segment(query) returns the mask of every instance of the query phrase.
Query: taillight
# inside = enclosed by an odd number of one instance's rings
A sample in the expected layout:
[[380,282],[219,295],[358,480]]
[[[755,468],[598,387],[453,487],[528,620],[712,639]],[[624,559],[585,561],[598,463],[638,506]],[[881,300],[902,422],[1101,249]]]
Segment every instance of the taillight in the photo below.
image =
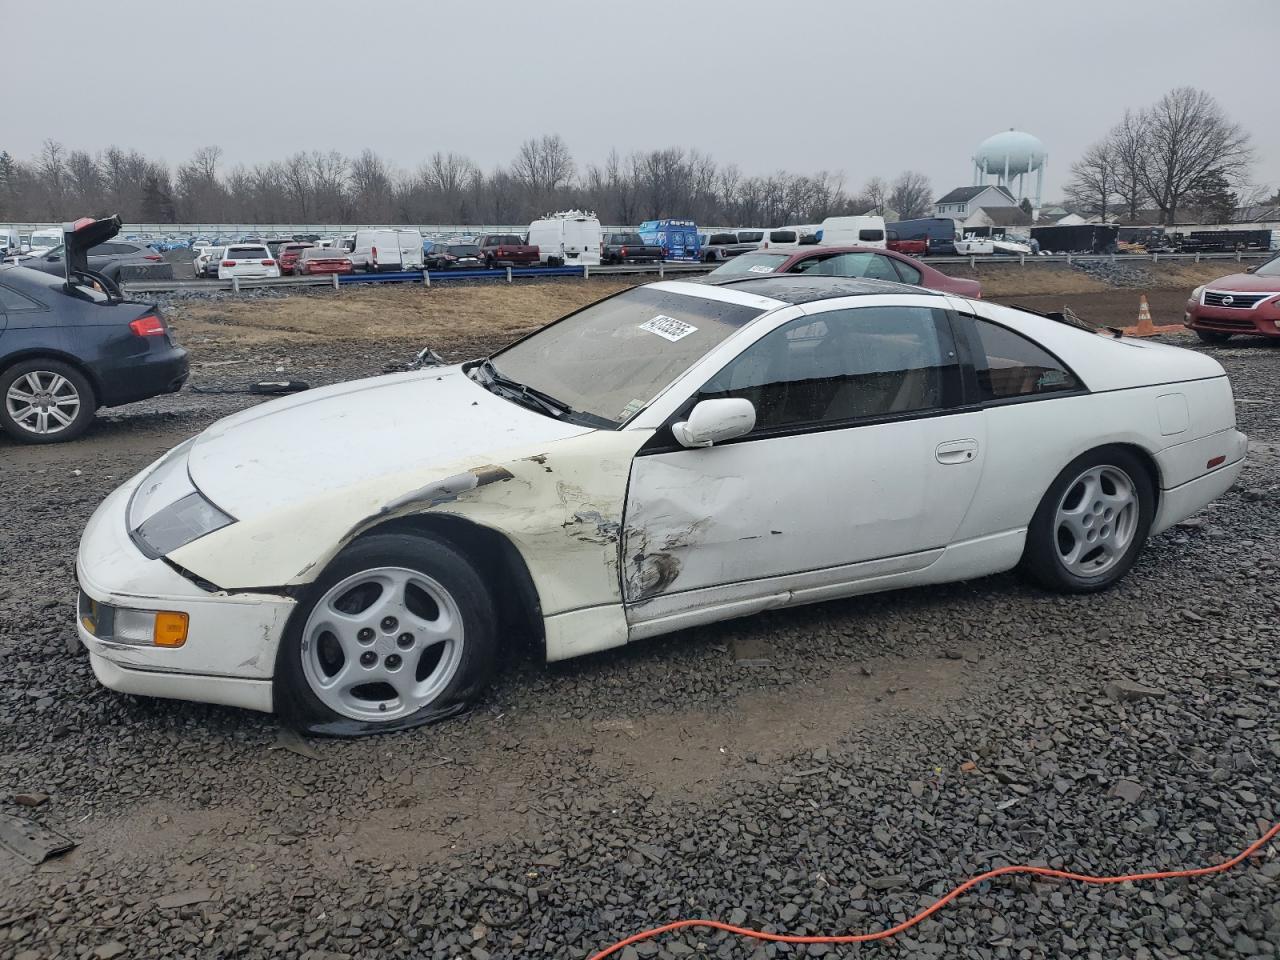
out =
[[626,246],[622,246],[620,250],[620,256],[621,256],[625,257],[627,250]]
[[232,267],[236,266],[236,261],[230,260],[224,260],[221,262],[221,266],[228,267]]
[[144,255],[144,259],[151,261],[159,261],[164,260],[162,256],[158,254],[147,254],[149,255]]
[[271,259],[264,259],[260,261],[261,265],[266,266],[275,266],[275,261]]
[[129,327],[135,335],[144,337],[149,336],[162,336],[165,332],[165,325],[157,315],[149,314],[134,320],[130,322]]
[[371,247],[371,255],[372,259],[376,260],[378,253],[376,246]]

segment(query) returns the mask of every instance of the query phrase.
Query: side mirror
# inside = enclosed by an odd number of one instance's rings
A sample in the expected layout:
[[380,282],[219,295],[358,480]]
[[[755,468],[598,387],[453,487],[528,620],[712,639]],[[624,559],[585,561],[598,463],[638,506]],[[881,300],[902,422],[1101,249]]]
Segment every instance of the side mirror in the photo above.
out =
[[1257,269],[1257,265],[1252,265],[1247,267],[1245,272],[1250,274],[1254,273]]
[[753,404],[745,398],[724,398],[700,401],[690,413],[687,421],[673,424],[671,428],[675,438],[682,446],[690,448],[706,447],[748,434],[755,426],[756,416]]

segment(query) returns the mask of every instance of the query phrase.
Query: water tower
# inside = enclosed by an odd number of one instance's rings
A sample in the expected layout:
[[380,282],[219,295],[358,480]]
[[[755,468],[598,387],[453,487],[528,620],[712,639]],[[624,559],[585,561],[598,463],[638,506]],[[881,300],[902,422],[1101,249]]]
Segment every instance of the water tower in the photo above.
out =
[[[1044,171],[1047,161],[1047,152],[1042,142],[1031,134],[1011,128],[987,138],[978,147],[974,157],[974,185],[990,182],[988,178],[995,175],[997,184],[1007,187],[1019,202],[1025,197],[1030,197],[1034,215],[1038,214],[1041,204]],[[1025,180],[1032,173],[1036,174],[1034,193],[1027,195]]]

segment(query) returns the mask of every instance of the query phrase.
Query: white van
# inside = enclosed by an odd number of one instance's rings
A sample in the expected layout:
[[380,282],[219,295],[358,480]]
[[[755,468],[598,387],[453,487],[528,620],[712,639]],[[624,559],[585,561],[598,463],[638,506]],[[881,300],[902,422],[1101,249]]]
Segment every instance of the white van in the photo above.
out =
[[575,210],[557,213],[547,218],[530,223],[526,244],[538,246],[540,262],[551,266],[570,264],[599,265],[602,236],[601,224],[594,215]]
[[744,229],[736,232],[741,243],[755,242],[760,250],[792,251],[802,246],[816,243],[815,237],[820,228],[818,224],[800,224],[774,228]]
[[4,256],[21,252],[23,248],[23,244],[18,231],[14,228],[0,228],[0,256]]
[[387,271],[415,271],[423,269],[423,239],[419,230],[402,228],[357,229],[350,254],[354,269],[363,269],[370,272]]
[[31,253],[36,255],[48,252],[63,243],[63,230],[58,228],[47,228],[32,231],[29,245]]
[[863,215],[859,216],[828,217],[821,225],[821,236],[820,243],[825,246],[859,246],[883,249],[887,248],[885,220],[882,216]]

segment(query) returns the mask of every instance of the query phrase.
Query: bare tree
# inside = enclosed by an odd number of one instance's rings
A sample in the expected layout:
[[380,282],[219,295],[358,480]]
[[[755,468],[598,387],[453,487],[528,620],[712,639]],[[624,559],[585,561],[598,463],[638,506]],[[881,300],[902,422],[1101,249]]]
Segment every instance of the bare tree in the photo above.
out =
[[887,204],[889,188],[886,182],[880,177],[872,177],[864,186],[858,198],[859,205],[865,208],[860,212],[877,215],[883,215]]
[[312,207],[312,188],[310,159],[304,152],[298,152],[285,159],[280,170],[282,176],[285,192],[295,211],[294,216],[300,220],[308,220]]
[[567,146],[559,133],[526,140],[521,146],[511,167],[510,176],[525,187],[534,203],[547,203],[556,191],[570,182],[574,175],[574,162]]
[[1139,219],[1140,211],[1150,199],[1144,183],[1144,170],[1147,160],[1145,123],[1140,115],[1126,109],[1123,119],[1112,130],[1108,136],[1115,162],[1115,190],[1118,201],[1124,212],[1124,219],[1134,223]]
[[1242,180],[1253,161],[1250,135],[1238,124],[1230,120],[1215,99],[1207,92],[1190,87],[1179,87],[1168,93],[1142,114],[1142,130],[1145,147],[1140,176],[1143,185],[1160,210],[1165,224],[1175,224],[1179,208],[1186,195],[1215,170],[1229,184]]
[[331,221],[348,219],[350,213],[347,202],[348,160],[338,151],[321,152],[313,151],[309,157],[310,180],[314,206],[312,215],[321,220]]
[[927,176],[917,171],[905,171],[897,177],[893,183],[887,202],[888,206],[894,210],[900,220],[916,219],[926,216],[931,210],[933,198],[932,186]]
[[350,162],[350,198],[353,211],[358,211],[361,218],[372,222],[387,223],[393,219],[394,196],[392,174],[384,160],[373,150],[366,148],[361,154]]
[[1081,158],[1071,165],[1071,178],[1065,188],[1067,199],[1089,215],[1097,216],[1105,223],[1117,190],[1117,181],[1119,168],[1116,145],[1112,136],[1089,147]]

